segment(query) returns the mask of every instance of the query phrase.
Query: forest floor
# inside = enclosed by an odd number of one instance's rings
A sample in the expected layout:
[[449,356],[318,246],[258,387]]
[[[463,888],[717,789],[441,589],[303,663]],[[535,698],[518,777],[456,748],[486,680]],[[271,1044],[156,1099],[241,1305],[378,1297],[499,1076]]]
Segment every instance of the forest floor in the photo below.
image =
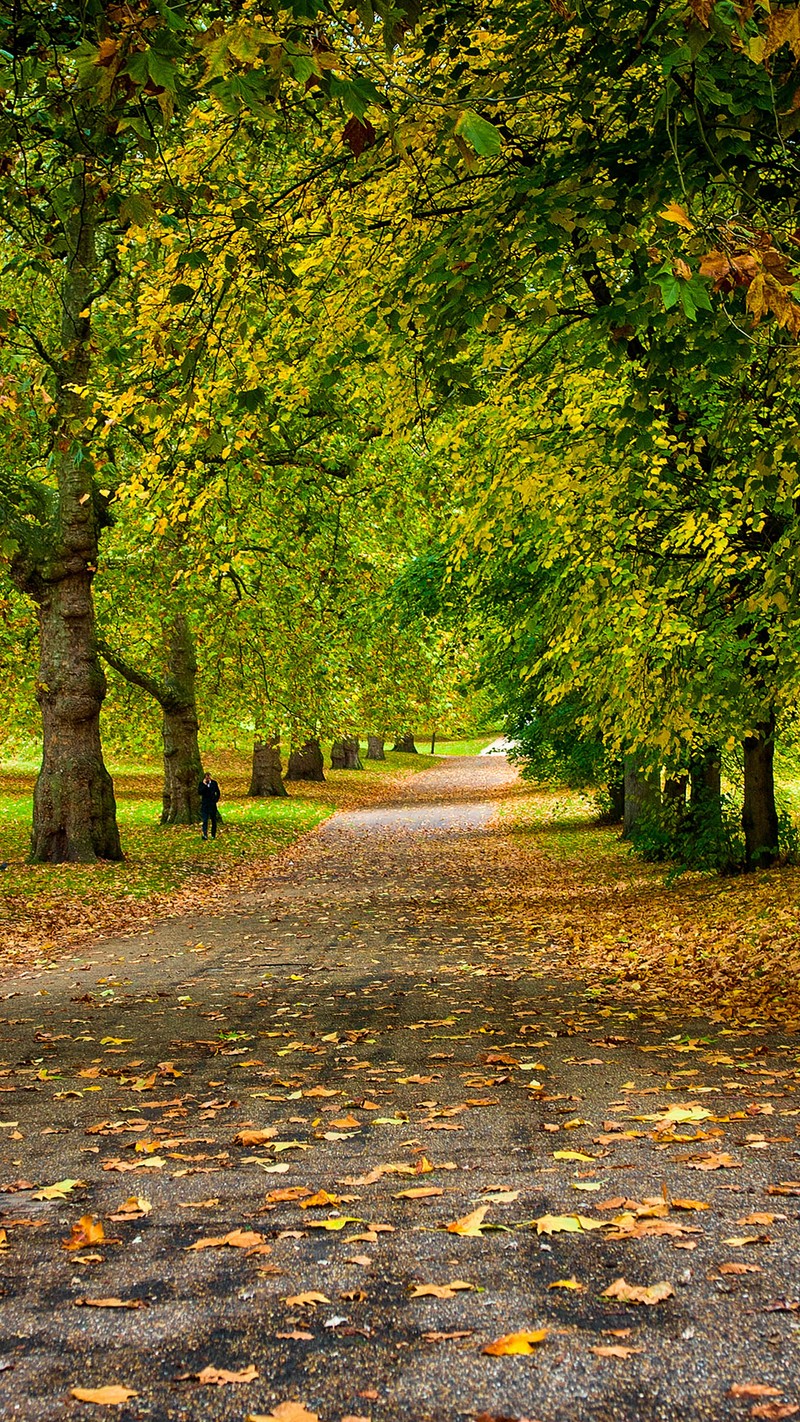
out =
[[[83,945],[85,957],[2,982],[0,1402],[3,1417],[32,1422],[103,1414],[110,1406],[121,1419],[458,1422],[680,1422],[800,1416],[800,1051],[789,1000],[744,1002],[730,982],[715,995],[714,931],[732,962],[735,914],[747,913],[744,887],[699,878],[671,887],[627,858],[610,832],[596,830],[521,786],[503,757],[446,761],[329,820],[274,859],[243,892],[130,936]],[[792,870],[747,881],[771,921],[754,916],[741,941],[748,964],[758,933],[791,939]],[[684,969],[682,933],[703,946]]]

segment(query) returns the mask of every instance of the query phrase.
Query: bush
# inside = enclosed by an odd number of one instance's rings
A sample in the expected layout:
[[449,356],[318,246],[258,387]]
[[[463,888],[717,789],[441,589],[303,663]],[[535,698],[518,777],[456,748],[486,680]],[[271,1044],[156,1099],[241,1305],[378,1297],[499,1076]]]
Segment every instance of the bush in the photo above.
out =
[[[631,846],[642,858],[651,862],[671,862],[674,866],[669,878],[689,870],[714,871],[723,874],[743,873],[745,866],[745,842],[741,819],[741,805],[731,795],[722,795],[718,801],[712,797],[697,806],[685,806],[667,800],[659,807],[643,815],[630,834]],[[800,834],[787,809],[781,806],[778,813],[780,850],[785,862],[796,862],[800,855]]]

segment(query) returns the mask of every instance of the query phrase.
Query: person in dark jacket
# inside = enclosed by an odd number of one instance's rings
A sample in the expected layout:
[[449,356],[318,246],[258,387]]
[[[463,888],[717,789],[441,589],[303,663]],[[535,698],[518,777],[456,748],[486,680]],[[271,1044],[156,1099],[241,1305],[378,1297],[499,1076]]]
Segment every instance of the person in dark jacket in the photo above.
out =
[[207,841],[209,820],[211,824],[211,833],[212,839],[216,838],[218,817],[217,804],[220,798],[220,787],[207,771],[199,785],[199,791],[201,798],[202,826],[202,838]]

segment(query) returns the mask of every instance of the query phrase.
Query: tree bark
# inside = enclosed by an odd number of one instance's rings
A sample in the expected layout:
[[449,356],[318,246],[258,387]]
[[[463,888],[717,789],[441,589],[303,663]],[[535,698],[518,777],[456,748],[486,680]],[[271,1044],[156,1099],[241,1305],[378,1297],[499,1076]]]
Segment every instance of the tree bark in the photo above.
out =
[[323,756],[319,741],[315,738],[311,738],[300,748],[291,750],[285,778],[288,781],[304,781],[321,782],[325,781]]
[[688,783],[688,775],[666,777],[662,794],[664,802],[676,806],[679,810],[683,810],[686,804],[686,795]]
[[286,797],[288,793],[283,782],[279,740],[264,738],[254,741],[251,780],[248,792],[249,797]]
[[358,737],[344,737],[342,743],[344,751],[345,761],[344,768],[350,770],[363,770],[363,765],[360,758],[360,745]]
[[61,356],[51,363],[57,375],[52,466],[57,488],[39,530],[40,546],[21,547],[11,566],[15,583],[37,603],[40,632],[40,672],[37,693],[43,724],[43,759],[35,789],[30,859],[34,862],[91,862],[99,858],[122,860],[112,780],[103,762],[100,733],[100,712],[107,688],[96,641],[92,584],[97,562],[100,530],[105,519],[105,505],[94,486],[94,469],[87,449],[90,417],[82,391],[88,381],[91,363],[91,329],[88,311],[96,278],[96,186],[89,159],[76,159],[71,176],[70,214],[64,227],[67,247],[61,291]]
[[607,791],[609,803],[609,808],[606,821],[611,824],[618,824],[624,822],[625,796],[625,783],[623,761],[615,762],[607,782]]
[[400,752],[418,754],[417,748],[414,742],[414,738],[413,733],[405,733],[397,737],[396,742],[392,749],[396,752]]
[[344,769],[346,765],[346,754],[343,739],[335,739],[332,744],[331,749],[331,769]]
[[367,744],[366,759],[377,761],[385,761],[386,757],[384,747],[386,738],[368,733]]
[[744,801],[742,819],[745,836],[745,862],[748,869],[768,867],[778,858],[778,819],[775,801],[773,765],[774,749],[774,716],[768,721],[757,726],[757,735],[744,738]]
[[191,824],[199,821],[201,808],[199,785],[203,772],[198,741],[198,719],[196,705],[196,686],[197,664],[193,637],[186,615],[176,613],[169,624],[169,638],[166,651],[167,671],[162,677],[150,675],[133,666],[102,639],[98,645],[105,660],[130,683],[139,686],[157,701],[162,711],[162,734],[164,766],[161,824]]
[[657,771],[642,771],[633,757],[625,756],[624,761],[624,805],[623,838],[627,838],[646,813],[656,809],[660,802],[660,777]]

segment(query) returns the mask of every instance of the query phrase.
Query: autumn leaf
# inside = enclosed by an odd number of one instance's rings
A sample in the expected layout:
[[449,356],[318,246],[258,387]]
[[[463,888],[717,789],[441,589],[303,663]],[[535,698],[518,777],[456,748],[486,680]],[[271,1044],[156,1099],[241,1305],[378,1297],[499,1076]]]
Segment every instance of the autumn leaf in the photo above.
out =
[[119,1205],[116,1210],[109,1218],[115,1222],[139,1219],[148,1216],[152,1209],[152,1205],[145,1197],[131,1196]]
[[102,1222],[89,1215],[84,1215],[78,1222],[73,1225],[69,1239],[62,1241],[61,1248],[68,1250],[78,1250],[93,1244],[113,1242],[107,1240]]
[[601,1297],[618,1299],[623,1303],[654,1305],[674,1295],[673,1285],[667,1281],[660,1282],[650,1286],[642,1286],[630,1285],[622,1277],[614,1281],[602,1294]]
[[488,1210],[488,1205],[482,1205],[472,1212],[446,1225],[447,1231],[459,1235],[473,1237],[480,1237],[482,1232],[482,1223]]
[[569,1279],[555,1281],[549,1284],[547,1288],[554,1289],[561,1289],[578,1292],[583,1290],[585,1286],[573,1276]]
[[315,1194],[301,1200],[299,1207],[302,1209],[314,1208],[326,1206],[337,1206],[340,1202],[339,1197],[331,1194],[324,1190],[320,1190]]
[[664,220],[680,226],[689,231],[693,231],[693,224],[686,211],[681,205],[676,202],[670,202],[665,209],[661,210],[658,215]]
[[688,1162],[688,1168],[706,1172],[723,1168],[740,1168],[741,1164],[732,1158],[729,1153],[721,1152],[713,1152],[707,1155]]
[[[707,1202],[690,1199],[684,1199],[672,1198],[669,1203],[673,1208],[685,1211],[704,1211],[709,1209],[711,1205]],[[739,1221],[739,1223],[745,1223],[745,1221]]]
[[597,1158],[581,1152],[569,1150],[558,1150],[553,1152],[553,1158],[557,1160],[587,1162],[591,1163]]
[[393,1198],[398,1199],[419,1199],[431,1197],[441,1196],[445,1193],[443,1189],[434,1187],[418,1187],[401,1191],[396,1193]]
[[238,1372],[225,1369],[219,1369],[210,1365],[205,1367],[201,1371],[194,1375],[201,1385],[247,1384],[257,1379],[259,1375],[257,1368],[252,1364],[243,1370]]
[[34,1200],[52,1200],[64,1198],[77,1188],[86,1188],[86,1182],[80,1180],[66,1179],[40,1189],[30,1197]]
[[606,1228],[608,1221],[598,1221],[591,1218],[575,1214],[557,1216],[547,1214],[530,1222],[536,1226],[537,1234],[551,1234],[563,1232],[577,1233]]
[[761,1266],[753,1264],[734,1262],[726,1262],[719,1265],[719,1273],[727,1275],[743,1275],[753,1273],[762,1272]]
[[136,1391],[116,1384],[93,1389],[80,1387],[74,1387],[70,1389],[70,1395],[80,1401],[93,1404],[106,1406],[123,1404],[130,1399],[139,1395]]
[[75,1306],[101,1308],[117,1308],[138,1310],[147,1307],[145,1301],[140,1299],[124,1300],[115,1297],[99,1298],[87,1298],[74,1299]]
[[324,1304],[330,1304],[331,1300],[325,1295],[319,1292],[313,1291],[308,1291],[288,1296],[283,1301],[290,1307],[300,1307],[313,1306],[319,1303]]
[[277,1128],[271,1127],[257,1129],[241,1129],[234,1138],[235,1143],[251,1147],[264,1144],[277,1136]]
[[223,1236],[203,1238],[187,1247],[188,1252],[200,1251],[210,1248],[227,1247],[248,1249],[265,1243],[265,1235],[252,1231],[234,1230]]
[[535,1346],[543,1341],[547,1337],[549,1332],[547,1327],[532,1331],[521,1331],[503,1335],[482,1349],[483,1354],[496,1357],[532,1354],[535,1350]]
[[642,1353],[644,1349],[622,1345],[596,1345],[590,1347],[589,1351],[599,1357],[605,1358],[626,1359],[632,1355]]
[[318,1414],[308,1410],[301,1404],[290,1400],[276,1405],[269,1414],[248,1414],[245,1422],[320,1422]]
[[456,1296],[457,1292],[465,1290],[473,1290],[476,1286],[462,1280],[456,1280],[442,1286],[431,1284],[419,1284],[413,1286],[409,1295],[411,1299],[423,1297],[434,1297],[440,1299],[448,1299]]
[[737,1398],[742,1397],[746,1398],[777,1397],[781,1396],[781,1389],[766,1384],[756,1383],[745,1383],[741,1384],[733,1384],[729,1390],[729,1396]]

